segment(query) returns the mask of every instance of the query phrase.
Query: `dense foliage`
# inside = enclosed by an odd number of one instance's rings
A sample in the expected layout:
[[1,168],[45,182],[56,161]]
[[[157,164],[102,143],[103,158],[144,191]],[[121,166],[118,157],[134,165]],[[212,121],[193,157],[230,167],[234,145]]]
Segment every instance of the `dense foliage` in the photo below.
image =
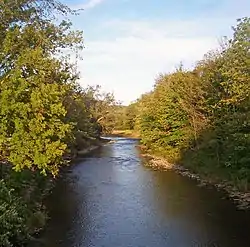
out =
[[23,246],[38,231],[44,227],[46,220],[46,212],[41,202],[44,195],[48,189],[48,183],[47,178],[36,173],[33,173],[27,170],[27,171],[19,173],[14,172],[10,172],[6,175],[4,180],[0,180],[0,246]]
[[110,130],[135,130],[136,126],[135,122],[137,115],[137,103],[133,103],[127,106],[124,106],[120,104],[115,104],[112,110],[112,129]]
[[71,63],[70,54],[76,53],[83,47],[82,32],[73,31],[67,15],[77,13],[55,0],[1,0],[0,5],[0,247],[21,246],[44,225],[46,216],[41,201],[49,186],[52,177],[57,175],[67,156],[76,154],[78,150],[86,147],[98,139],[102,133],[109,133],[114,129],[139,130],[142,142],[149,150],[165,157],[170,161],[181,163],[195,171],[228,179],[244,189],[249,189],[250,169],[250,32],[250,18],[239,19],[232,39],[225,39],[219,50],[210,53],[191,71],[184,70],[182,66],[174,73],[160,75],[155,84],[154,90],[144,95],[136,102],[126,107],[117,104],[112,94],[102,92],[100,87],[81,88],[77,82],[78,76],[75,65]]
[[1,19],[5,22],[1,22],[0,51],[0,76],[1,81],[0,102],[0,137],[1,159],[9,161],[18,172],[24,168],[31,168],[38,169],[44,172],[49,171],[54,174],[58,172],[58,167],[62,162],[61,158],[67,147],[65,141],[71,129],[70,124],[63,118],[66,114],[66,110],[63,104],[63,100],[72,82],[73,84],[76,76],[68,62],[59,54],[62,48],[74,48],[81,45],[82,40],[81,33],[70,31],[70,23],[63,21],[57,25],[52,23],[53,15],[48,14],[54,9],[63,12],[67,11],[67,8],[52,1],[33,1],[20,0],[16,1],[1,1]]
[[0,5],[0,173],[0,246],[20,246],[44,224],[45,218],[41,201],[52,176],[57,176],[60,166],[67,163],[65,158],[76,153],[76,151],[86,147],[99,138],[101,133],[107,129],[104,119],[106,119],[114,103],[113,94],[102,93],[100,87],[81,88],[77,83],[78,75],[75,64],[70,63],[72,54],[77,54],[83,46],[82,31],[73,31],[67,16],[77,13],[55,0],[1,0]]
[[209,53],[197,65],[192,71],[187,71],[181,66],[176,72],[159,76],[153,91],[142,96],[136,104],[137,110],[137,120],[133,122],[139,129],[143,144],[154,153],[164,156],[171,162],[181,163],[195,171],[209,176],[213,174],[220,179],[227,179],[243,189],[249,189],[250,169],[250,47],[250,18],[239,19],[237,26],[233,29],[234,33],[232,39],[224,39],[220,49]]

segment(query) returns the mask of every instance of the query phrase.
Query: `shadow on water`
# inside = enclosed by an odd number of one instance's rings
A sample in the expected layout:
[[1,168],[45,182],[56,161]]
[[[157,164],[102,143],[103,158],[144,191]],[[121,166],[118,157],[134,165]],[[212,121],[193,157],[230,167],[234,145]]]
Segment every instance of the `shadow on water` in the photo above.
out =
[[250,214],[246,211],[238,211],[233,203],[224,198],[224,194],[216,191],[212,188],[197,187],[196,182],[172,172],[160,171],[155,171],[143,166],[139,153],[136,147],[137,141],[133,139],[115,138],[116,142],[112,144],[107,144],[84,158],[80,159],[58,182],[47,202],[51,218],[44,236],[44,247],[137,247],[163,247],[167,246],[172,247],[208,247],[212,246],[231,247],[250,247],[250,242]]

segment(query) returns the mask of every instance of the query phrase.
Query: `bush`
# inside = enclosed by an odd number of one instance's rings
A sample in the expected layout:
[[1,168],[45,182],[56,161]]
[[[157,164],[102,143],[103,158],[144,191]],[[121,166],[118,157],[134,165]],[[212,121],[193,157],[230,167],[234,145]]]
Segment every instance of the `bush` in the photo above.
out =
[[2,247],[8,247],[20,245],[24,242],[24,240],[28,238],[28,230],[25,223],[24,212],[26,210],[20,199],[14,195],[14,190],[9,189],[6,184],[2,179],[0,182],[0,242]]

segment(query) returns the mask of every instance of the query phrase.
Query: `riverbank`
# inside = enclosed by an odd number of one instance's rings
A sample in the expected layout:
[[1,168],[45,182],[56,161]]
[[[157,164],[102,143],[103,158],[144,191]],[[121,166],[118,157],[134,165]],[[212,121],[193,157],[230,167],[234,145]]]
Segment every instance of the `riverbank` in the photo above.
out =
[[54,178],[49,174],[46,176],[42,175],[39,171],[25,169],[21,172],[14,172],[10,164],[4,163],[0,163],[1,172],[0,181],[0,190],[1,194],[0,203],[0,216],[0,241],[3,246],[30,246],[35,246],[43,241],[41,237],[47,226],[48,216],[48,211],[46,205],[46,201],[52,192],[57,183],[64,175],[73,164],[74,160],[79,156],[83,156],[97,149],[101,146],[109,141],[109,140],[101,138],[84,140],[84,148],[77,144],[77,149],[72,150],[71,154],[65,155],[64,159],[66,164],[60,168],[58,176]]
[[76,155],[76,157],[83,155],[85,155],[97,149],[102,146],[102,145],[110,142],[110,140],[102,138],[98,138],[100,139],[96,139],[89,144],[89,146],[82,149],[77,150]]
[[140,138],[140,137],[139,133],[133,130],[113,130],[109,136],[124,137],[136,138]]
[[191,170],[180,165],[174,164],[169,163],[166,159],[151,154],[145,153],[142,152],[141,156],[143,157],[146,162],[144,163],[148,166],[154,169],[166,170],[170,170],[174,171],[183,176],[188,177],[195,180],[199,183],[199,186],[204,186],[211,185],[217,188],[217,189],[225,191],[229,197],[231,199],[234,201],[239,209],[249,209],[250,207],[250,192],[246,191],[241,191],[233,185],[230,181],[226,180],[222,180],[217,177],[207,174],[206,175],[201,173],[200,174],[192,172]]

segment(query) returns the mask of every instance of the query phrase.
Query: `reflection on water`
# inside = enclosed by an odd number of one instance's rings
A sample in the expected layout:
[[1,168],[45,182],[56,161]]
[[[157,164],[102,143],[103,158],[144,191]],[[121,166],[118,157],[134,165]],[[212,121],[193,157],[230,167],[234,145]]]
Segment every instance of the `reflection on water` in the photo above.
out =
[[89,157],[80,160],[59,181],[48,201],[51,219],[44,235],[44,247],[125,247],[163,247],[167,246],[172,247],[207,247],[211,246],[232,247],[250,247],[250,238],[248,231],[250,224],[250,212],[238,211],[232,203],[223,198],[223,195],[211,188],[199,188],[195,182],[172,172],[151,170],[143,165],[136,147],[137,141],[133,139],[116,138],[117,142],[113,144],[108,144],[92,153]]

